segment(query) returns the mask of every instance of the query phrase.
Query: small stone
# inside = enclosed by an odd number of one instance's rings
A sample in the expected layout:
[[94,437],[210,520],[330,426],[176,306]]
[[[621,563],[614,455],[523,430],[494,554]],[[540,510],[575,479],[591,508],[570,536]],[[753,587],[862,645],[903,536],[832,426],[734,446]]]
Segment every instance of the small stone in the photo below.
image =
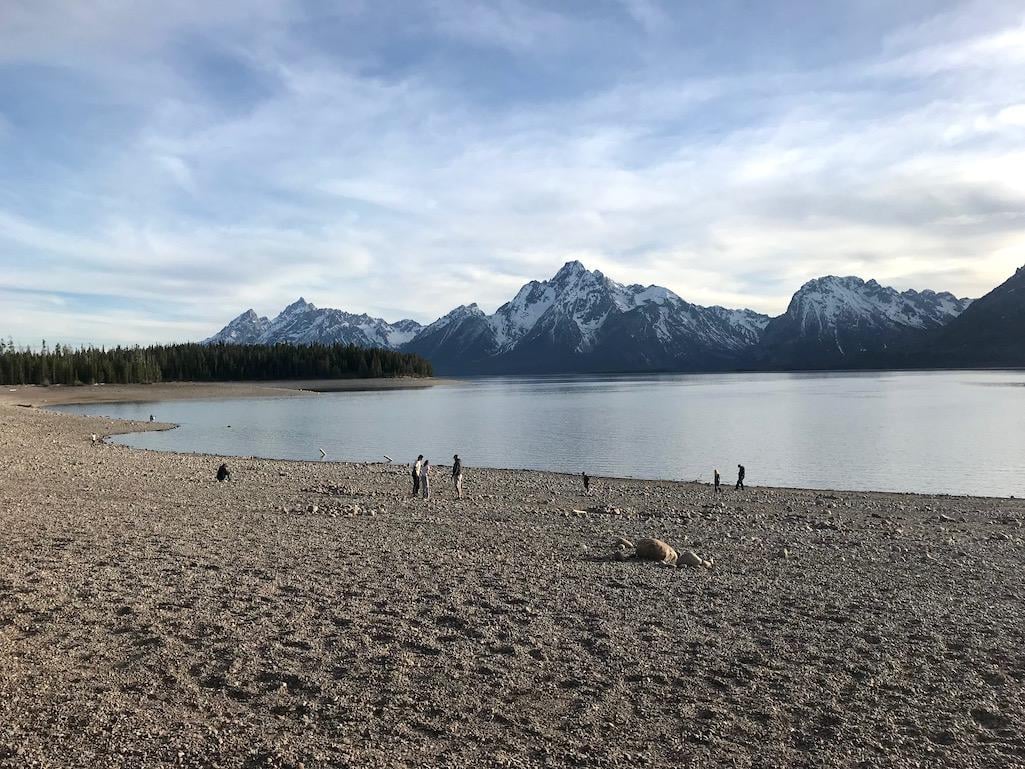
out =
[[685,565],[693,567],[699,567],[704,566],[705,561],[692,550],[687,550],[679,555],[679,562]]

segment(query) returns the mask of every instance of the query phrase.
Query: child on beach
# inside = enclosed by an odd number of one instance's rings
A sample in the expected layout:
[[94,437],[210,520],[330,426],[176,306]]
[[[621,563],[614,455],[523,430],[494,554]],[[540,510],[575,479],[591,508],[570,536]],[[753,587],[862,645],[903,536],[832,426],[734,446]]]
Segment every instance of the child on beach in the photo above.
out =
[[429,460],[424,459],[420,468],[420,484],[422,488],[422,495],[425,500],[430,498],[430,465]]
[[461,460],[457,453],[453,458],[452,476],[457,494],[457,498],[461,500],[462,494],[462,467]]

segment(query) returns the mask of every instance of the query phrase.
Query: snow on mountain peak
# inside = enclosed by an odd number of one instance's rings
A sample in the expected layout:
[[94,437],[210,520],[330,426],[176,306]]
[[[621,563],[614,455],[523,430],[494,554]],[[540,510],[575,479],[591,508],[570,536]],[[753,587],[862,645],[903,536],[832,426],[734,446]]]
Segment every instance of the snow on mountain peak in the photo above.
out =
[[[597,345],[608,320],[640,308],[650,308],[659,317],[652,321],[654,330],[666,344],[677,334],[700,327],[718,338],[729,337],[728,347],[754,344],[768,317],[710,313],[704,326],[692,317],[707,310],[687,303],[670,290],[659,286],[623,285],[607,277],[598,270],[590,271],[580,262],[574,260],[565,264],[550,280],[525,284],[512,300],[503,305],[489,319],[500,351],[512,351],[526,336],[565,334],[571,328],[576,339],[574,352],[586,353]],[[761,324],[754,318],[762,318]]]
[[922,330],[943,325],[966,308],[970,300],[960,300],[946,292],[908,290],[901,292],[872,280],[865,281],[855,276],[839,277],[830,275],[808,281],[795,293],[783,318],[788,318],[801,330],[801,334],[810,338],[827,339],[839,349],[845,349],[836,336],[844,329],[862,329],[857,333],[866,333],[868,329],[913,329]]
[[254,309],[249,309],[238,316],[220,331],[205,341],[211,343],[255,344],[261,335],[271,323],[267,318],[258,316]]
[[303,297],[299,297],[297,300],[285,307],[281,314],[284,315],[293,315],[298,313],[316,309],[316,307],[312,304],[307,302]]
[[572,260],[566,262],[552,278],[552,282],[561,282],[578,277],[583,274],[589,272],[585,266],[578,260]]

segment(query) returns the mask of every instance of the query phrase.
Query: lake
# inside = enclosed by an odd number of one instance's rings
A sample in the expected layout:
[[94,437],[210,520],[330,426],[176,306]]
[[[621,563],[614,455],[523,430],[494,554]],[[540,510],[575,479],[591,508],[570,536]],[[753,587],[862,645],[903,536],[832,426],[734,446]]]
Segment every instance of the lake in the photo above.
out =
[[421,452],[437,464],[449,464],[457,451],[467,466],[539,469],[604,476],[711,481],[713,467],[718,467],[726,484],[734,481],[738,462],[747,466],[747,484],[831,489],[908,491],[995,496],[1025,495],[1025,372],[950,372],[873,372],[479,378],[425,389],[331,393],[302,398],[189,401],[64,407],[64,411],[145,420],[153,413],[158,421],[179,423],[179,430],[119,436],[117,443],[157,450],[290,459],[319,459],[321,447],[329,460],[383,460],[384,455],[409,463]]

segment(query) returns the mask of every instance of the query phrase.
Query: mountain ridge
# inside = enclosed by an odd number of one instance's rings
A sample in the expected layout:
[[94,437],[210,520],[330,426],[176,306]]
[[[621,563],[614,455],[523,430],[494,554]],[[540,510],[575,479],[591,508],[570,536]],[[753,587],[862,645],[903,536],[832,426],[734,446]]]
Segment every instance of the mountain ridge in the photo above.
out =
[[408,319],[390,323],[380,318],[315,306],[301,297],[271,320],[247,309],[206,342],[229,341],[246,344],[341,342],[417,353],[432,360],[440,374],[582,373],[608,371],[704,371],[754,369],[884,367],[909,358],[970,307],[974,301],[927,289],[901,291],[854,276],[827,275],[809,280],[796,291],[784,313],[773,318],[756,311],[692,304],[661,285],[620,284],[597,270],[588,270],[579,260],[567,261],[549,280],[531,280],[489,315],[475,303],[461,305],[426,326]]
[[260,316],[252,309],[246,310],[218,332],[204,341],[208,343],[225,342],[244,344],[270,344],[281,342],[300,344],[323,343],[353,344],[364,347],[380,347],[397,350],[422,330],[422,325],[410,319],[404,319],[391,323],[364,313],[356,314],[332,308],[319,308],[301,297],[285,307],[273,320]]
[[909,289],[904,292],[853,276],[828,275],[807,281],[795,293],[785,312],[768,322],[763,335],[759,362],[763,365],[791,368],[821,368],[870,362],[922,342],[930,332],[945,325],[972,303],[970,299],[959,299],[951,293]]

